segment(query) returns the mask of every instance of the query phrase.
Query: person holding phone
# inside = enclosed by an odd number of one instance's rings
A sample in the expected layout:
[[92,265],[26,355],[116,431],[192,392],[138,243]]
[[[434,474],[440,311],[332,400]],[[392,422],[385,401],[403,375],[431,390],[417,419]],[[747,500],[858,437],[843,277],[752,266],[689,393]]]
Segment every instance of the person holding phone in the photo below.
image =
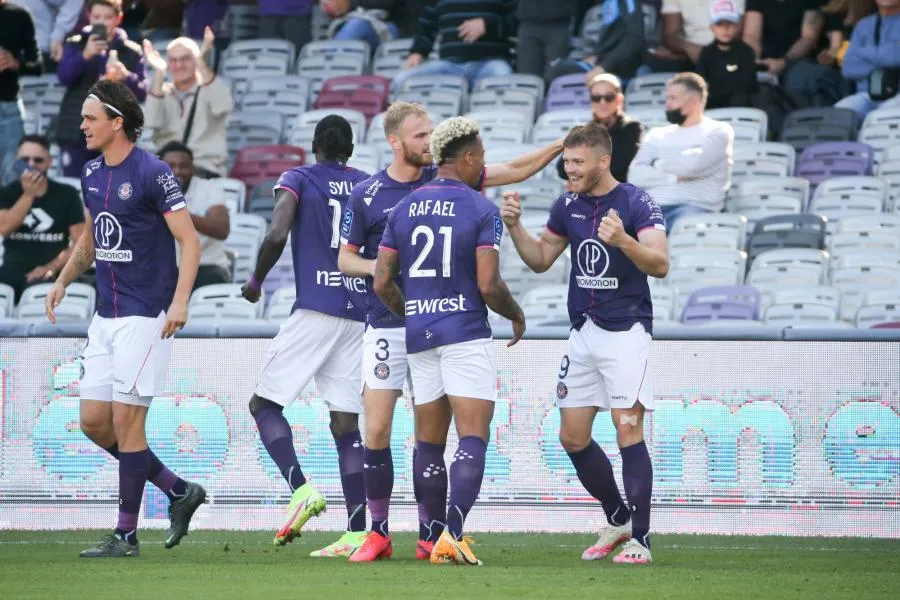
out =
[[41,135],[26,135],[19,140],[15,167],[20,179],[0,189],[0,234],[3,238],[4,252],[0,273],[0,281],[14,287],[16,303],[27,286],[52,280],[66,263],[71,252],[71,245],[81,234],[84,227],[84,211],[76,188],[55,181],[46,176],[52,162],[49,140]]
[[42,71],[42,61],[35,34],[35,25],[30,13],[22,7],[14,5],[4,0],[0,0],[0,185],[13,181],[14,177],[12,168],[16,153],[16,143],[24,133],[23,106],[19,97],[19,78],[24,75],[40,75]]
[[147,93],[143,54],[140,45],[129,40],[124,30],[119,27],[123,14],[121,0],[90,0],[87,4],[89,24],[81,33],[68,39],[57,71],[59,80],[67,89],[62,101],[55,134],[55,138],[62,150],[62,170],[66,177],[79,177],[84,164],[98,155],[87,149],[85,139],[80,129],[81,119],[81,108],[91,86],[101,79],[108,79],[126,84],[142,103]]

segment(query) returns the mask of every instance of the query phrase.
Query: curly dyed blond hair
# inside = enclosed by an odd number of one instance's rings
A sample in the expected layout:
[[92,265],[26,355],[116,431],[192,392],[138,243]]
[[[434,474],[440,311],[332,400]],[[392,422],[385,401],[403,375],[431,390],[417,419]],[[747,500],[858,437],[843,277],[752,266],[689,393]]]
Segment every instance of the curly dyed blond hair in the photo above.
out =
[[478,124],[472,119],[465,117],[452,117],[440,123],[433,131],[430,142],[431,152],[434,160],[437,164],[441,164],[445,161],[444,153],[448,146],[461,138],[478,135],[480,131]]

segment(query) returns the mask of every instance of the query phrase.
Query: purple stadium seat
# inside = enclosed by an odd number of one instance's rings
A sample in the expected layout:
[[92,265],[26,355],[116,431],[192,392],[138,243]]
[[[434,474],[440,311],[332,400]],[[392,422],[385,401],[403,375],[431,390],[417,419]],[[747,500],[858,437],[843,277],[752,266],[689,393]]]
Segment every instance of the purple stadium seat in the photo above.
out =
[[681,324],[699,324],[715,320],[759,320],[760,293],[757,289],[749,286],[717,286],[701,288],[693,292],[684,309],[681,316]]
[[555,78],[551,83],[545,102],[545,112],[564,109],[586,107],[590,105],[589,92],[584,80],[584,74],[576,73]]
[[[264,296],[267,304],[276,290],[282,287],[294,285],[293,263],[290,259],[285,260],[283,256],[270,271],[263,283]],[[291,247],[285,248],[285,254],[290,255]]]
[[833,177],[855,175],[871,175],[874,167],[874,149],[867,144],[856,142],[826,142],[807,147],[801,154],[796,169],[796,175],[808,179],[812,189],[823,181]]

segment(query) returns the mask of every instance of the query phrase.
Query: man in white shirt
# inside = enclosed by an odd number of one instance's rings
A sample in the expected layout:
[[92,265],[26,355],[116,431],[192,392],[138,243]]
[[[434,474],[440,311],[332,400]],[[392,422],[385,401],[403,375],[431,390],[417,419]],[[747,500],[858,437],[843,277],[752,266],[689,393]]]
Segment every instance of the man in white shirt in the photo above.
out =
[[[144,54],[146,62],[154,69],[154,76],[144,110],[146,127],[153,130],[153,140],[158,148],[172,141],[179,141],[193,150],[198,171],[208,176],[225,175],[227,156],[226,128],[229,116],[235,109],[230,87],[218,77],[205,61],[213,46],[215,39],[212,29],[206,27],[202,49],[190,38],[177,38],[168,44],[166,59],[162,58],[149,41],[144,40]],[[171,77],[172,83],[165,82],[167,72]]]
[[706,82],[696,73],[681,73],[670,79],[666,91],[666,116],[671,125],[652,129],[647,133],[629,170],[629,182],[647,190],[661,207],[669,230],[677,219],[688,214],[707,212],[720,212],[724,207],[725,196],[730,186],[733,157],[734,132],[730,125],[704,116],[708,90]]
[[180,184],[194,225],[199,235],[201,252],[200,264],[193,289],[206,285],[230,282],[230,261],[226,254],[224,241],[230,233],[230,219],[227,207],[220,202],[221,193],[214,181],[196,176],[193,160],[193,154],[189,148],[177,141],[173,141],[162,147],[159,152],[159,157],[169,165]]

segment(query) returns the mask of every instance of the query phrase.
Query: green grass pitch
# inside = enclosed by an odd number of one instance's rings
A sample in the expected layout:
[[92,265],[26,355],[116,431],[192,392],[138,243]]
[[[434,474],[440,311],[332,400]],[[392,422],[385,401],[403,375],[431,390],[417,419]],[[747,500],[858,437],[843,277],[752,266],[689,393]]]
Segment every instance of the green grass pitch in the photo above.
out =
[[682,598],[686,599],[791,598],[837,599],[896,598],[900,585],[900,540],[654,535],[654,564],[648,567],[622,566],[607,561],[585,562],[579,559],[582,549],[594,541],[591,535],[503,534],[476,534],[476,554],[486,563],[482,568],[432,565],[414,560],[414,534],[395,534],[393,559],[373,564],[349,564],[343,559],[309,559],[308,552],[336,539],[335,534],[309,533],[285,548],[271,546],[271,532],[196,532],[185,539],[179,547],[168,551],[162,547],[162,531],[142,531],[140,559],[79,560],[77,554],[107,532],[97,531],[36,532],[0,531],[0,598],[97,599],[110,598],[249,599],[421,599],[532,598],[573,600]]

